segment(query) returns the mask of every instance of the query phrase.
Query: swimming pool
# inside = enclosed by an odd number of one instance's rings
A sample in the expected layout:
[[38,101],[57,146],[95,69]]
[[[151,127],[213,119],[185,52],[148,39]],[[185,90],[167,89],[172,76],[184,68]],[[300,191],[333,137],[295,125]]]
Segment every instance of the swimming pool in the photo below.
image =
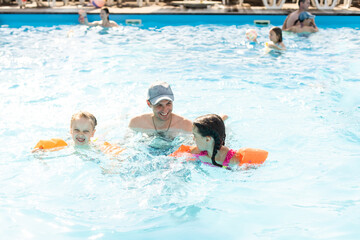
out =
[[[119,24],[125,24],[128,19],[140,19],[142,24],[139,26],[144,28],[185,25],[215,24],[222,25],[234,25],[253,24],[255,20],[270,20],[272,25],[282,25],[286,16],[284,15],[255,15],[223,14],[204,14],[200,15],[196,14],[191,15],[177,14],[111,14],[110,19],[113,20]],[[60,25],[78,25],[78,14],[38,14],[34,13],[22,14],[0,14],[0,25],[6,25],[11,27],[32,26],[37,26],[50,27]],[[336,16],[323,14],[315,16],[317,25],[323,28],[334,27],[345,27],[359,28],[360,15],[342,15]],[[101,20],[98,14],[89,13],[88,16],[89,21],[96,21]]]
[[[0,227],[3,239],[267,239],[356,239],[360,233],[358,226],[360,222],[360,100],[358,92],[360,83],[359,58],[360,30],[354,26],[328,27],[313,35],[284,34],[284,42],[288,49],[285,53],[265,54],[261,45],[255,46],[247,44],[243,36],[247,28],[257,28],[260,44],[266,41],[270,26],[258,27],[251,24],[201,24],[152,27],[123,25],[115,29],[90,28],[73,24],[15,27],[1,21],[0,35],[0,98],[2,109],[0,131],[1,135],[0,170]],[[159,140],[135,135],[127,137],[127,123],[132,116],[149,111],[145,101],[147,87],[155,80],[164,80],[171,84],[175,95],[174,112],[191,119],[206,113],[226,113],[231,117],[226,121],[227,133],[226,144],[235,149],[246,146],[266,149],[270,153],[267,162],[260,168],[228,171],[169,158],[165,156],[183,142],[191,143],[191,136],[179,136],[162,150],[148,146]],[[76,150],[71,147],[62,151],[36,155],[29,153],[38,140],[55,137],[68,138],[70,115],[81,109],[94,113],[99,123],[96,134],[100,138],[125,145],[128,151],[119,159],[112,159],[94,151]]]

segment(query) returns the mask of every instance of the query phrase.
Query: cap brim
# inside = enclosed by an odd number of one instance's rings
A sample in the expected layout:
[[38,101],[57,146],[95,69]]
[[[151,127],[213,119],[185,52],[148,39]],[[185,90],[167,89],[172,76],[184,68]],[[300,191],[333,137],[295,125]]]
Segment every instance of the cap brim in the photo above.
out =
[[164,100],[174,101],[174,100],[173,96],[165,95],[160,95],[162,96],[157,96],[156,98],[149,100],[152,105],[155,105],[161,101]]

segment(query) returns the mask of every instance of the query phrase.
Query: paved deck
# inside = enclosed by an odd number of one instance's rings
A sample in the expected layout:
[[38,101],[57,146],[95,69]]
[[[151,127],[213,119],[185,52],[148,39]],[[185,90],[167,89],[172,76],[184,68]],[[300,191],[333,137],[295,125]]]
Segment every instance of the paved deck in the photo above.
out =
[[[290,13],[298,8],[297,4],[293,3],[285,3],[281,9],[277,10],[269,10],[262,6],[250,6],[250,4],[245,3],[241,5],[235,5],[225,6],[221,4],[214,4],[206,8],[201,9],[197,8],[186,8],[182,6],[175,6],[168,3],[168,4],[161,2],[157,4],[151,2],[147,6],[144,1],[144,6],[140,7],[137,6],[136,1],[132,1],[128,2],[124,2],[122,8],[115,5],[109,7],[111,14],[250,14],[259,15],[263,14],[276,15],[282,15]],[[77,2],[70,2],[69,5],[63,6],[63,3],[58,1],[55,7],[37,7],[35,3],[27,4],[25,9],[20,9],[16,4],[8,5],[0,5],[0,13],[77,13],[80,8],[84,8],[91,13],[98,13],[100,10],[92,6],[82,6]],[[343,8],[343,5],[339,5],[332,10],[319,10],[310,6],[309,11],[317,15],[360,15],[360,7],[350,7],[349,9]],[[47,6],[47,1],[43,1],[44,5]]]

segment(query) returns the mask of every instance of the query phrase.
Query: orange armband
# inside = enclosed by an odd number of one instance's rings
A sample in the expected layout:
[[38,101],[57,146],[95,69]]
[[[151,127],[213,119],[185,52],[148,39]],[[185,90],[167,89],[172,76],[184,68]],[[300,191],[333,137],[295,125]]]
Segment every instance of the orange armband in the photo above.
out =
[[36,145],[34,148],[35,149],[47,149],[58,148],[67,146],[67,144],[64,140],[55,138],[48,140],[40,140]]
[[176,151],[169,155],[169,156],[174,157],[180,157],[187,153],[191,153],[191,147],[186,145],[181,145]]
[[104,144],[100,146],[101,151],[106,154],[117,155],[124,151],[126,149],[119,147],[121,146],[111,144],[107,142],[104,142]]
[[260,149],[248,148],[241,148],[236,152],[235,156],[238,160],[239,161],[239,165],[248,164],[253,164],[257,165],[264,163],[268,155],[268,152],[264,150]]
[[185,145],[181,145],[176,151],[169,155],[171,157],[185,157],[190,161],[195,161],[196,159],[192,153],[191,152],[193,147]]

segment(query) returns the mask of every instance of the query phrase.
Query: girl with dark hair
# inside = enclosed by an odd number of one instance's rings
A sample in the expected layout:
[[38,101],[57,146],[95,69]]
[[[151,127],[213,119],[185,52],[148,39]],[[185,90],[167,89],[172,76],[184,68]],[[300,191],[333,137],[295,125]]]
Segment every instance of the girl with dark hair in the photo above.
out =
[[270,29],[269,34],[269,39],[271,40],[270,42],[266,42],[265,45],[266,47],[278,50],[286,50],[286,48],[284,44],[283,45],[282,30],[278,27],[274,27]]
[[221,117],[215,114],[209,114],[197,118],[193,123],[193,129],[192,129],[196,146],[189,146],[183,145],[176,151],[169,156],[178,157],[186,156],[190,160],[199,160],[206,164],[225,168],[229,168],[229,164],[236,164],[240,165],[247,164],[261,164],[267,159],[268,152],[260,149],[243,148],[237,151],[229,148],[225,146],[225,140],[226,136],[224,123]]
[[102,8],[100,12],[101,21],[88,22],[88,20],[86,12],[84,10],[80,10],[79,13],[79,21],[82,25],[83,24],[90,26],[94,26],[111,27],[118,27],[118,25],[116,22],[109,20],[109,12],[108,8],[104,7],[106,8]]

